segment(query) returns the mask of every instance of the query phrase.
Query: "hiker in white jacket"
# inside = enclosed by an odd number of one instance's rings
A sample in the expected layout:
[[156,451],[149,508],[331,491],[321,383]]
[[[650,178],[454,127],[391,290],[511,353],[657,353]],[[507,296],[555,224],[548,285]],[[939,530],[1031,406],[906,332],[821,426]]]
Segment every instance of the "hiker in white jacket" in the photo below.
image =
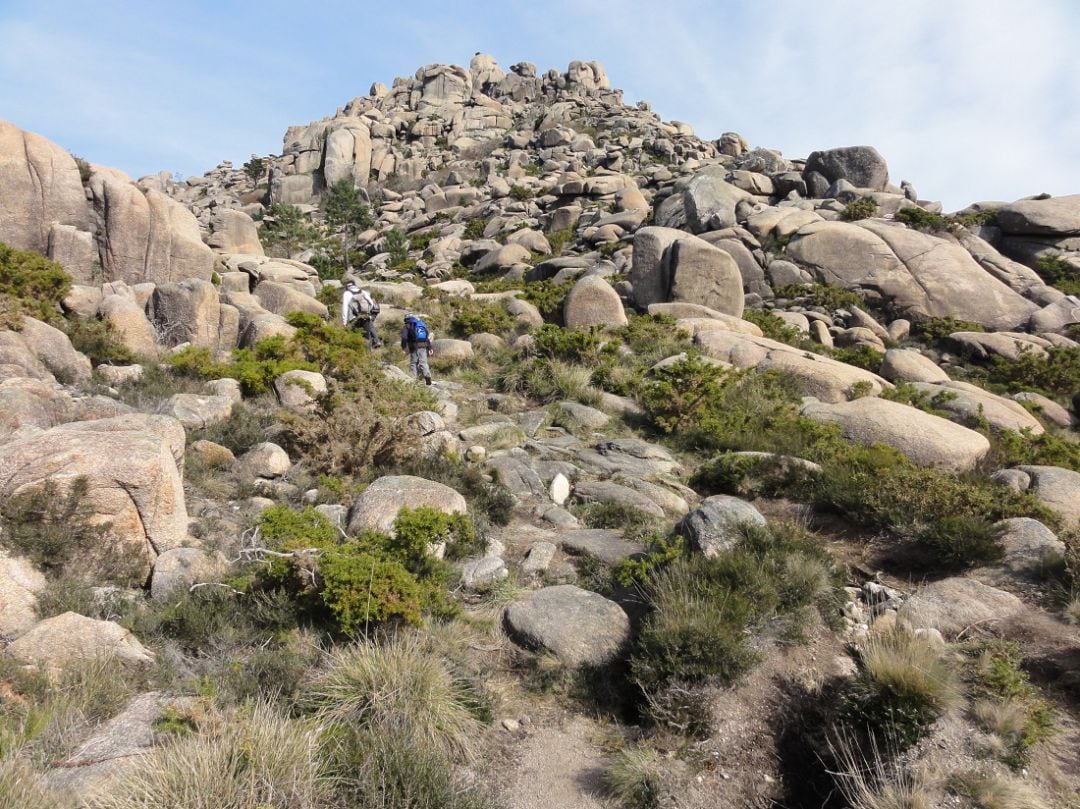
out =
[[343,325],[347,328],[362,328],[372,348],[379,348],[382,344],[375,330],[374,322],[379,312],[379,307],[367,290],[362,290],[353,280],[346,282],[342,303],[342,317]]

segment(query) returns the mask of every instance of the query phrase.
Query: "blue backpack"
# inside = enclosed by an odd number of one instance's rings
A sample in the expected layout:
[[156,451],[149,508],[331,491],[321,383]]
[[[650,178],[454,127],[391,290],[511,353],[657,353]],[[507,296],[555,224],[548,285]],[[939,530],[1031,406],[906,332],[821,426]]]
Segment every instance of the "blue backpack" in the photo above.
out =
[[412,342],[426,342],[429,338],[429,332],[426,324],[421,318],[416,318],[410,322],[410,338]]

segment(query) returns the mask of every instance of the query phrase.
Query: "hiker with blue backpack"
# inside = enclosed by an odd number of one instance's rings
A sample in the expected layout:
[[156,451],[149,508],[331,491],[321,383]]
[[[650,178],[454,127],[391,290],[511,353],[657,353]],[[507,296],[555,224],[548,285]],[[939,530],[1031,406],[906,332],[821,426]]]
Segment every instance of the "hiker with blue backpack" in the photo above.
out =
[[423,320],[414,314],[410,313],[405,315],[403,327],[401,333],[401,347],[409,353],[410,370],[418,379],[422,377],[427,385],[431,385],[432,381],[428,361],[428,357],[434,352],[430,345],[434,335]]

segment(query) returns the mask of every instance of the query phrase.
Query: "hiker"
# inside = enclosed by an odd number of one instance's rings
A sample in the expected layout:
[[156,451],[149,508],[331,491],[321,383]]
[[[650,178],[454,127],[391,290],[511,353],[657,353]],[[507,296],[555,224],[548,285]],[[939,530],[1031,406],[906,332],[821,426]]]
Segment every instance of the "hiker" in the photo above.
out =
[[342,303],[342,313],[343,325],[347,328],[362,328],[372,348],[379,348],[382,344],[375,330],[375,322],[380,310],[379,304],[373,299],[368,291],[360,288],[353,279],[346,283]]
[[434,336],[425,322],[414,314],[405,314],[403,327],[401,333],[401,347],[409,352],[410,364],[410,370],[418,378],[422,377],[427,385],[432,384],[428,360],[429,355],[434,354],[430,344]]

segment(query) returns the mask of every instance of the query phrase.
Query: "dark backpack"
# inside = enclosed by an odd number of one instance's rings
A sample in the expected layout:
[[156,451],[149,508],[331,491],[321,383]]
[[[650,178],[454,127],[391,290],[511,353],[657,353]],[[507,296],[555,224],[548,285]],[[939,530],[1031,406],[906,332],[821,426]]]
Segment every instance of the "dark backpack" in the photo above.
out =
[[409,328],[410,341],[416,343],[429,341],[429,331],[427,325],[422,319],[416,318],[410,322],[410,330]]
[[369,314],[372,319],[375,319],[379,315],[380,311],[380,306],[378,302],[373,299],[371,308]]

